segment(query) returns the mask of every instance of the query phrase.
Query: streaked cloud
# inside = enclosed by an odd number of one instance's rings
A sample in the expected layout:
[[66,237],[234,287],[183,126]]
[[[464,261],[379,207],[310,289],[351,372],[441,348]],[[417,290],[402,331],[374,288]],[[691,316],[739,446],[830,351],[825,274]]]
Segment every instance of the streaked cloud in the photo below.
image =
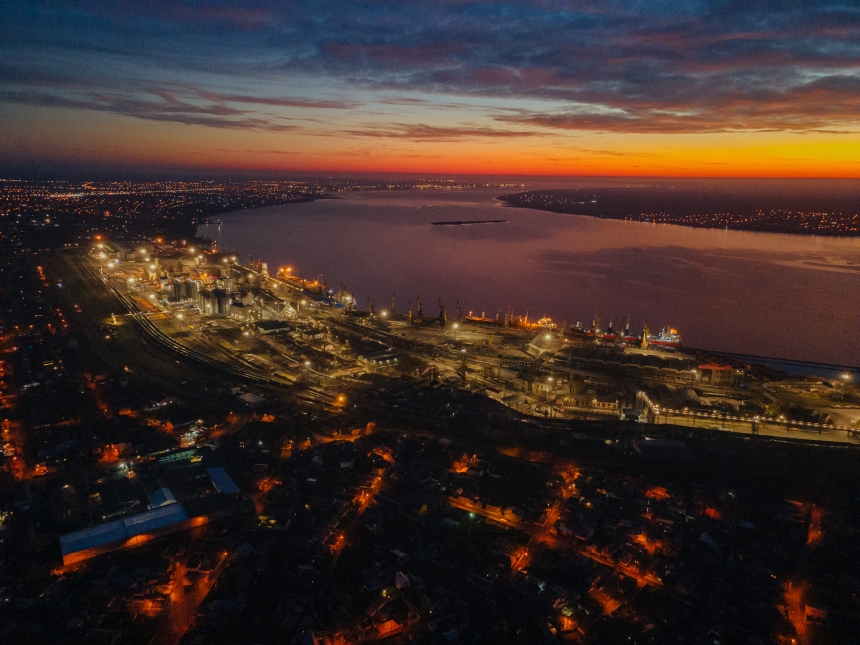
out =
[[148,100],[99,94],[92,95],[86,98],[71,97],[40,91],[0,91],[0,102],[7,102],[39,106],[112,113],[146,120],[178,123],[218,128],[237,129],[258,129],[284,132],[294,130],[297,126],[270,119],[251,116],[249,111],[235,109],[223,104],[195,105],[179,100],[169,92],[155,90],[153,94],[162,100]]
[[421,124],[410,124],[402,123],[382,126],[369,126],[357,129],[348,129],[340,131],[341,134],[358,137],[366,137],[400,139],[415,141],[435,141],[439,142],[454,141],[465,139],[505,139],[523,137],[547,136],[548,134],[533,130],[517,130],[471,126],[451,127],[444,127]]
[[198,90],[197,94],[204,99],[221,103],[242,103],[292,108],[315,109],[352,109],[363,104],[360,102],[343,99],[333,100],[321,100],[305,98],[274,97],[225,94],[202,90]]
[[860,129],[860,7],[853,3],[771,3],[760,0],[708,2],[539,1],[523,3],[453,2],[442,3],[254,1],[241,4],[208,0],[183,4],[162,0],[123,4],[101,0],[57,5],[13,0],[0,8],[0,104],[60,108],[81,113],[109,113],[150,122],[169,122],[213,129],[281,132],[310,137],[403,141],[415,143],[547,141],[582,136],[786,133],[821,136],[854,134]]

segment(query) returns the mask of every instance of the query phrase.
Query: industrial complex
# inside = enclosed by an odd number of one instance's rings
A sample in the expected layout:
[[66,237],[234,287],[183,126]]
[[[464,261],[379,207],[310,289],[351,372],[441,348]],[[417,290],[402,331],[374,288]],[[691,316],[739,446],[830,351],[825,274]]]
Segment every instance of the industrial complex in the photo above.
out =
[[84,241],[48,250],[7,239],[3,288],[13,298],[3,314],[0,485],[0,635],[5,642],[100,643],[429,643],[833,643],[857,627],[856,581],[860,565],[849,536],[856,532],[858,373],[849,366],[799,366],[820,376],[789,373],[779,361],[721,354],[684,346],[678,329],[650,330],[647,322],[560,322],[515,311],[474,312],[416,295],[412,302],[360,303],[346,289],[299,277],[299,268],[243,261],[208,241],[90,233]]

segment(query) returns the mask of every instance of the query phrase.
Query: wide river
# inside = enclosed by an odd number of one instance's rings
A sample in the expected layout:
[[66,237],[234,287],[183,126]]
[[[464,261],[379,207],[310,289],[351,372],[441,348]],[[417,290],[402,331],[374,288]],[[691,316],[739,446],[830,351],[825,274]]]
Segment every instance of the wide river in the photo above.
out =
[[[222,225],[200,226],[199,234],[218,241],[220,249],[241,251],[243,259],[264,259],[271,270],[288,265],[308,279],[321,275],[333,290],[344,284],[364,310],[369,297],[377,310],[389,309],[393,292],[399,314],[420,295],[424,316],[436,316],[440,297],[453,317],[458,299],[464,315],[469,311],[493,316],[511,305],[516,315],[528,312],[530,320],[547,314],[560,324],[564,316],[589,326],[596,312],[601,312],[604,327],[628,313],[638,334],[646,318],[654,334],[664,326],[677,327],[685,345],[723,351],[860,366],[860,239],[814,237],[705,229],[629,222],[505,207],[493,198],[515,189],[481,189],[467,190],[340,193],[339,199],[276,206],[222,215]],[[460,226],[432,226],[433,221],[504,219],[507,223]]]

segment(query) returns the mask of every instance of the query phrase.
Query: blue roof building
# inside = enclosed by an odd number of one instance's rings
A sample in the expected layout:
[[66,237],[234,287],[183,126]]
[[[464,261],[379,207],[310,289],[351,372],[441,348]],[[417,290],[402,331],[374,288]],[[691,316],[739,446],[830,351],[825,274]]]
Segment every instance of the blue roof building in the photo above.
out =
[[208,468],[207,471],[215,487],[218,491],[227,495],[232,495],[240,493],[239,489],[225,470],[223,467],[216,467],[214,468]]
[[116,549],[141,543],[153,538],[186,528],[186,522],[189,518],[187,513],[180,503],[174,503],[139,514],[60,536],[60,541],[64,564],[71,564]]

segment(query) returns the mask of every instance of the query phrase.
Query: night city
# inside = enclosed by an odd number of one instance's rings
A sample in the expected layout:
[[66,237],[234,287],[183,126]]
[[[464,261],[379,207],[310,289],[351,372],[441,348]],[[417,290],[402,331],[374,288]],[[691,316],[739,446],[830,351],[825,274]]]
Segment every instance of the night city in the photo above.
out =
[[38,1],[12,0],[0,6],[0,643],[79,645],[465,645],[469,644],[680,645],[860,645],[860,58],[860,9],[853,3],[523,1],[505,2]]

